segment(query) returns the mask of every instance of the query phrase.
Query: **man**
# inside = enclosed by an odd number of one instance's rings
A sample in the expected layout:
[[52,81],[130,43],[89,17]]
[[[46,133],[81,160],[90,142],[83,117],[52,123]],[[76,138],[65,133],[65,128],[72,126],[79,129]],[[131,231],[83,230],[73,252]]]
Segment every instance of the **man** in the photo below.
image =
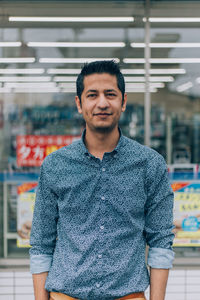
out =
[[117,64],[112,61],[101,61],[86,64],[79,75],[77,81],[77,90],[76,103],[78,111],[83,117],[86,123],[86,128],[82,135],[82,139],[49,155],[44,161],[41,170],[34,213],[31,237],[31,270],[33,276],[35,295],[35,300],[48,300],[50,291],[50,299],[112,300],[117,299],[145,299],[144,292],[149,284],[149,276],[145,261],[145,255],[146,243],[149,247],[148,262],[150,269],[150,300],[164,300],[168,274],[168,270],[172,267],[173,253],[171,248],[173,239],[172,224],[173,194],[169,184],[166,166],[163,158],[155,151],[123,136],[119,128],[118,123],[121,113],[125,111],[127,100],[125,89],[124,79]]

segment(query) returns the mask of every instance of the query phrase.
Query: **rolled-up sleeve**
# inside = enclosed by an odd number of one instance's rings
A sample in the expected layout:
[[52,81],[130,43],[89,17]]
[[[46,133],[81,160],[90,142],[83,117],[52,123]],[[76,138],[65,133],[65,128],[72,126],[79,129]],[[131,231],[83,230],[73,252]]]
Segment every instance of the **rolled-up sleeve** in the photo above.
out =
[[174,257],[174,253],[172,247],[174,236],[172,231],[174,227],[173,222],[173,213],[174,195],[170,185],[168,176],[167,167],[165,162],[162,156],[157,155],[153,158],[152,158],[147,170],[146,184],[147,192],[147,199],[145,207],[145,234],[147,243],[149,247],[148,262],[147,260],[148,265],[154,268],[159,268],[168,269],[172,267]]
[[53,192],[50,180],[52,174],[47,165],[44,161],[40,171],[40,175],[37,189],[36,194],[36,200],[34,210],[30,241],[31,248],[29,252],[30,254],[30,269],[31,273],[40,273],[45,272],[50,270],[51,264],[56,242],[57,232],[58,209],[57,206],[57,195]]

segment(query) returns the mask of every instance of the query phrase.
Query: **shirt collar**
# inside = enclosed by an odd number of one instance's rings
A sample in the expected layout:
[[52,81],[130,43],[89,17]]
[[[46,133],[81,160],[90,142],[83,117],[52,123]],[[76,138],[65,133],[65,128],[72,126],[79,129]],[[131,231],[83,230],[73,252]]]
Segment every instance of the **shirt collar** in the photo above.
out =
[[[125,138],[122,133],[121,129],[118,127],[119,132],[120,136],[118,143],[115,148],[112,152],[116,152],[116,153],[120,151],[120,150],[124,145]],[[86,155],[90,155],[90,154],[85,144],[85,140],[86,130],[85,128],[82,133],[81,140],[81,148]]]

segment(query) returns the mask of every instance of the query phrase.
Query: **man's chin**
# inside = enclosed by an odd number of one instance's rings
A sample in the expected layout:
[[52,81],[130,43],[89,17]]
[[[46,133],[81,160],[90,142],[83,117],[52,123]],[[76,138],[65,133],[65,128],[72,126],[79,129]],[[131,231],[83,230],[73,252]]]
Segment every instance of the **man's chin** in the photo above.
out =
[[111,125],[113,126],[109,125],[111,126],[106,125],[102,126],[104,125],[100,126],[95,126],[94,129],[96,132],[103,133],[111,132],[115,127],[116,126]]

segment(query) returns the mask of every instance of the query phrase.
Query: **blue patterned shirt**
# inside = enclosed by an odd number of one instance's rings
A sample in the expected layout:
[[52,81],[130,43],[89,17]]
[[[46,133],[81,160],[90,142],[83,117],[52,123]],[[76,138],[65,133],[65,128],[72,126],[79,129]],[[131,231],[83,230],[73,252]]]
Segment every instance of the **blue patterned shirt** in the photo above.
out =
[[146,243],[149,247],[148,265],[154,268],[172,268],[173,254],[172,248],[173,236],[173,193],[169,183],[167,169],[163,157],[153,150],[121,135],[116,148],[111,152],[105,153],[102,160],[90,154],[84,144],[84,132],[81,140],[76,141],[71,144],[56,151],[46,157],[41,168],[34,213],[31,235],[31,247],[30,252],[32,273],[48,272],[45,288],[49,291],[61,292],[75,298],[91,300],[111,300],[134,292],[145,291],[149,284],[149,275],[145,260]]

